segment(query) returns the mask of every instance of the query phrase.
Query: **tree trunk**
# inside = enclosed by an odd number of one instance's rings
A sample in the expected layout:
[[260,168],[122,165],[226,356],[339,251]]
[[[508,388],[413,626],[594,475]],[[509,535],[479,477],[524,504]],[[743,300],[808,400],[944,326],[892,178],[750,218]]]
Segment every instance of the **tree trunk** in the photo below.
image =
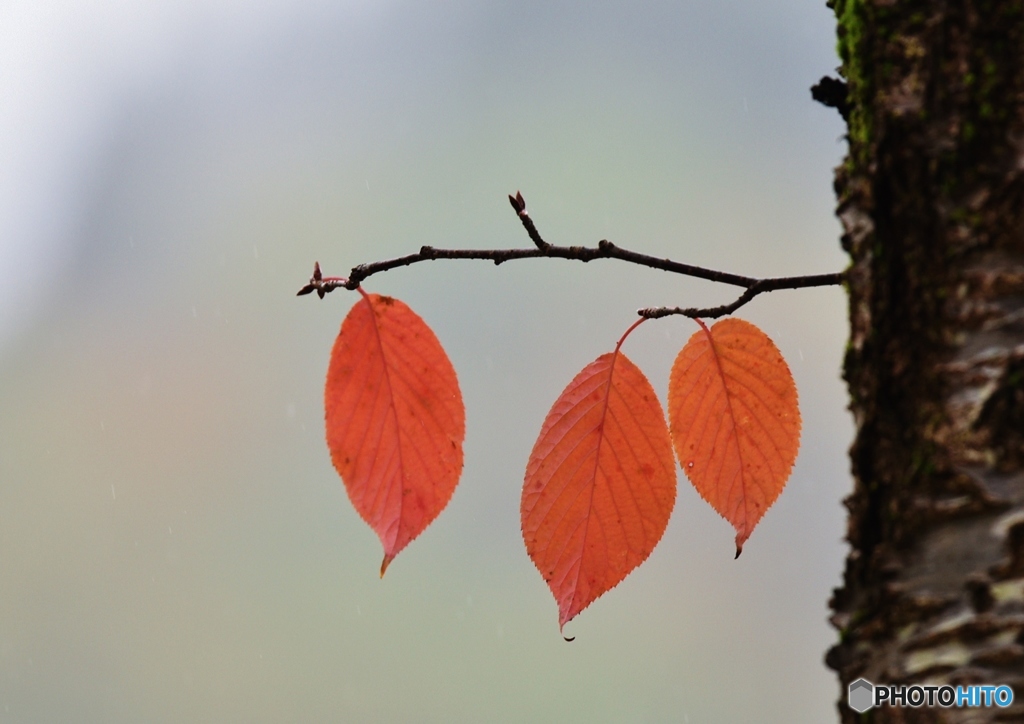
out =
[[[850,551],[842,584],[831,602],[840,641],[825,659],[839,673],[843,694],[838,706],[843,722],[978,722],[1024,720],[1024,0],[831,0],[838,19],[839,48],[848,90],[843,109],[849,120],[849,154],[837,173],[838,214],[844,227],[843,245],[851,257],[849,279],[851,335],[844,369],[858,432],[850,452],[856,488],[848,499]],[[876,683],[1009,684],[1016,698],[1008,708],[874,708],[861,717],[846,705],[848,684],[861,677]]]

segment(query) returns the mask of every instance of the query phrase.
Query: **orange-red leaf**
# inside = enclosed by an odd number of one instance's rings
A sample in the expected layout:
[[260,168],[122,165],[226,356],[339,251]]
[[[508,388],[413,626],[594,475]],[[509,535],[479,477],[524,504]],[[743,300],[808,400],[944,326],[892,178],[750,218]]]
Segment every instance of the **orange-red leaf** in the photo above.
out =
[[754,325],[734,317],[716,323],[709,331],[701,322],[702,329],[695,333],[677,356],[670,376],[669,411],[672,439],[680,464],[699,494],[736,528],[736,556],[760,519],[780,494],[790,474],[799,447],[801,423],[796,389],[790,370],[772,340]]
[[462,470],[465,412],[454,368],[430,327],[405,304],[390,297],[364,294],[345,319],[332,351],[325,390],[327,444],[335,467],[341,476],[354,507],[379,536],[385,552],[381,575],[395,556],[439,515],[453,494]]
[[620,352],[604,354],[581,371],[559,397],[546,417],[528,462],[521,504],[522,531],[528,552],[558,602],[561,627],[646,559],[663,535],[677,494],[675,466],[665,417],[654,390],[642,372]]

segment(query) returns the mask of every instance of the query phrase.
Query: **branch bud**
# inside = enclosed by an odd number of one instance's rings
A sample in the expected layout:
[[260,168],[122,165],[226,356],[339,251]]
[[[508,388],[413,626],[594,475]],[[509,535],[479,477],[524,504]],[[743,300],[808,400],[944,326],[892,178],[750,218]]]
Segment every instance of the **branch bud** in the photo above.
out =
[[515,196],[511,195],[508,196],[510,203],[518,215],[525,211],[525,202],[520,192],[518,190]]

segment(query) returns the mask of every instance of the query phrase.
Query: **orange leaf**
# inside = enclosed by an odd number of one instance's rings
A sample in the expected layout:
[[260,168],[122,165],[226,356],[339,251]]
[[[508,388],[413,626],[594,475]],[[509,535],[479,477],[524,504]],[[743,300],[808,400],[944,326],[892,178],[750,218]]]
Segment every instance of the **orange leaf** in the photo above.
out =
[[675,502],[676,475],[668,429],[660,403],[646,376],[618,350],[601,356],[581,371],[561,394],[546,417],[528,462],[521,504],[522,531],[528,552],[558,602],[560,628],[644,561],[661,538]]
[[737,558],[756,524],[780,494],[790,474],[799,447],[801,423],[796,388],[788,366],[769,337],[752,324],[734,317],[717,322],[710,330],[698,319],[702,329],[693,335],[676,358],[669,381],[669,411],[672,439],[680,464],[699,494],[736,528]]
[[325,392],[327,444],[335,467],[343,479],[350,500],[363,519],[377,532],[385,550],[381,576],[395,556],[436,518],[450,500],[462,471],[465,412],[454,368],[430,327],[402,301],[360,291],[364,297],[347,314],[331,354]]

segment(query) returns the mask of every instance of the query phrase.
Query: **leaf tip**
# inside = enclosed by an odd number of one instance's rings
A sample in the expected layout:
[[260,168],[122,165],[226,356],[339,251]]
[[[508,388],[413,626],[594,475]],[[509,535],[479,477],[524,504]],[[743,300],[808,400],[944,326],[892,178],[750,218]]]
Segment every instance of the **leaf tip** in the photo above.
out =
[[390,564],[394,560],[394,556],[390,554],[385,554],[381,565],[380,572],[380,578],[382,579],[386,571]]
[[743,549],[745,543],[749,536],[749,533],[744,534],[743,532],[738,532],[735,539],[736,547],[736,552],[734,558],[734,560],[738,559]]

